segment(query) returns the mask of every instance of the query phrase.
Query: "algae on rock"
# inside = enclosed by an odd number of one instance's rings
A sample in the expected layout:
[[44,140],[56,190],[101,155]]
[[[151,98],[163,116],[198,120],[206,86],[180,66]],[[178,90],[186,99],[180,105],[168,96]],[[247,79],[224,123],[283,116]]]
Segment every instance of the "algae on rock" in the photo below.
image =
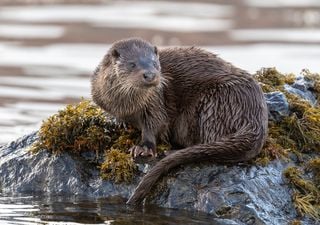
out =
[[299,215],[302,216],[308,215],[314,218],[320,218],[320,192],[319,187],[316,186],[313,181],[305,179],[302,171],[296,167],[288,167],[284,172],[284,176],[288,179],[293,189],[293,193],[292,198],[294,205]]
[[[123,181],[128,182],[133,178],[134,172],[134,166],[132,158],[129,154],[125,153],[128,149],[136,143],[138,135],[137,131],[131,128],[120,127],[111,117],[107,115],[98,107],[88,100],[83,100],[75,105],[67,105],[66,108],[51,116],[43,122],[38,134],[39,138],[30,149],[34,153],[44,149],[55,154],[59,154],[66,152],[79,155],[83,152],[93,152],[96,159],[105,154],[105,161],[101,166],[101,176],[106,179],[110,179],[119,182]],[[99,162],[97,167],[100,167]]]
[[101,167],[101,175],[103,179],[110,179],[114,181],[116,182],[114,183],[124,182],[129,183],[131,182],[137,167],[134,162],[132,157],[128,154],[124,153],[117,149],[112,149],[106,153],[105,160],[102,164]]
[[[269,121],[269,129],[268,138],[262,154],[266,162],[267,158],[272,159],[287,155],[286,151],[290,150],[295,153],[314,151],[319,151],[320,147],[320,108],[316,105],[312,107],[311,103],[285,90],[284,84],[292,84],[295,82],[295,78],[293,74],[283,75],[274,68],[265,68],[261,70],[254,76],[260,83],[265,92],[281,91],[286,95],[289,105],[290,112],[289,116],[285,117],[278,121]],[[320,76],[316,74],[311,74],[308,79],[312,79],[315,84],[320,81]]]
[[[320,192],[319,188],[320,172],[320,162],[319,157],[311,160],[308,163],[302,155],[306,153],[314,155],[319,155],[320,149],[320,111],[319,102],[314,103],[309,101],[310,97],[305,99],[289,90],[287,85],[295,86],[296,81],[295,75],[291,74],[286,75],[279,72],[274,68],[266,68],[257,72],[255,78],[260,82],[262,89],[266,92],[280,92],[284,93],[289,105],[289,115],[283,117],[276,121],[269,119],[269,128],[268,137],[261,153],[254,161],[261,165],[266,165],[270,161],[276,158],[285,159],[289,160],[288,156],[291,152],[296,155],[298,159],[295,163],[297,166],[287,168],[283,173],[287,179],[293,190],[292,195],[292,201],[297,211],[300,216],[309,216],[315,219],[320,219]],[[304,83],[308,87],[303,87],[304,90],[312,91],[312,95],[319,101],[320,87],[320,75],[311,72],[307,70],[303,70],[300,78],[300,83]],[[308,179],[306,175],[309,169],[313,174],[313,179]],[[306,81],[301,82],[302,78]],[[297,85],[300,89],[301,84]]]
[[75,105],[67,105],[64,109],[53,115],[43,122],[38,133],[39,139],[33,146],[31,150],[34,152],[45,149],[53,153],[60,153],[65,152],[78,153],[86,151],[102,152],[107,146],[111,144],[113,132],[112,132],[115,128],[114,124],[109,122],[106,116],[102,110],[94,105],[89,100],[85,100]]

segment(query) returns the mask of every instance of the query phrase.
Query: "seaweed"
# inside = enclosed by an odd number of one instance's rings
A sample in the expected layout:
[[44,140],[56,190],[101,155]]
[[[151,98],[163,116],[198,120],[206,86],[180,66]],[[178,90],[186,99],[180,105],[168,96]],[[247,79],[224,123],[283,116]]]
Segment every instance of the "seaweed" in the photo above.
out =
[[32,146],[31,151],[36,152],[42,149],[45,149],[53,153],[57,153],[58,154],[64,152],[80,153],[86,151],[103,152],[106,147],[111,144],[112,136],[114,135],[111,131],[116,130],[116,125],[110,122],[105,113],[99,108],[87,100],[84,100],[75,105],[67,105],[64,109],[53,115],[43,122],[38,133],[39,138],[37,142]]
[[260,84],[261,87],[264,92],[283,91],[284,89],[284,84],[293,84],[296,78],[294,74],[282,74],[275,69],[277,68],[262,68],[261,70],[257,71],[254,77]]
[[301,74],[305,77],[306,80],[312,82],[313,84],[312,90],[314,94],[315,94],[319,105],[320,91],[320,74],[317,73],[313,73],[308,70],[309,69],[304,69]]
[[53,115],[43,122],[38,133],[39,139],[31,146],[31,151],[34,153],[44,149],[55,154],[60,154],[64,152],[79,155],[83,152],[94,151],[96,159],[101,155],[105,154],[105,160],[100,166],[97,159],[98,166],[101,167],[101,176],[105,179],[111,179],[117,182],[129,182],[135,170],[135,166],[131,156],[126,153],[128,149],[138,142],[139,131],[130,127],[122,127],[112,118],[106,114],[98,107],[88,100],[84,100],[74,105],[67,105],[64,109]]
[[288,180],[293,189],[292,201],[299,215],[303,216],[307,215],[315,219],[320,218],[320,191],[311,180],[305,179],[303,175],[303,171],[296,167],[289,167],[284,171],[284,175]]
[[306,170],[312,172],[313,174],[313,179],[316,186],[320,191],[320,157],[317,157],[311,160],[306,163]]
[[279,144],[277,139],[274,138],[269,136],[267,139],[265,144],[261,152],[254,162],[259,165],[265,166],[269,164],[269,162],[275,159],[287,159],[288,155],[288,149],[284,148],[281,144]]
[[292,221],[290,221],[289,225],[302,225],[301,221],[296,219]]
[[[288,92],[284,87],[285,84],[293,84],[296,78],[294,74],[282,74],[274,68],[263,68],[254,75],[255,79],[258,80],[262,88],[266,92],[280,91],[285,94],[289,104],[290,114],[289,116],[285,117],[280,121],[269,121],[269,128],[267,141],[255,162],[261,165],[267,165],[269,161],[279,158],[281,159],[285,159],[289,152],[296,154],[298,158],[301,158],[301,153],[310,152],[319,152],[320,146],[320,110],[319,105],[312,106],[308,101],[301,98],[294,94]],[[314,92],[319,94],[317,87],[320,87],[320,76],[307,70],[303,70],[302,73],[306,78],[305,79],[313,83],[314,88]]]
[[112,180],[118,183],[122,182],[129,183],[131,182],[134,176],[135,170],[136,172],[137,167],[134,162],[132,157],[128,154],[122,152],[118,149],[110,149],[112,150],[106,152],[105,159],[101,166],[100,172],[101,176],[103,179]]

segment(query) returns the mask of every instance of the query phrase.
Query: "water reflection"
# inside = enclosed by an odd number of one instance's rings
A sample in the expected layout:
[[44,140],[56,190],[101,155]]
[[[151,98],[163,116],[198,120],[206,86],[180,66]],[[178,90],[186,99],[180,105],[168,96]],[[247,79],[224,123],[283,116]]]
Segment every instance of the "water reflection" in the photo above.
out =
[[126,206],[123,200],[118,198],[110,199],[96,199],[74,198],[53,197],[27,196],[11,197],[13,196],[4,196],[0,194],[0,224],[29,224],[31,225],[38,224],[105,224],[122,225],[151,224],[156,225],[165,224],[169,225],[190,224],[217,224],[212,217],[206,214],[193,212],[189,212],[181,210],[172,210],[153,207],[149,207],[143,210],[139,210]]

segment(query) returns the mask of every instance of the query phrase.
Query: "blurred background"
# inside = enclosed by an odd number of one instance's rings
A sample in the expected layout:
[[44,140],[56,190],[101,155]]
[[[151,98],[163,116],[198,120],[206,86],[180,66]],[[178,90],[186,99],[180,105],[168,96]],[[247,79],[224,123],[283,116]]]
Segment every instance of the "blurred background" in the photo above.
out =
[[141,37],[159,46],[184,45],[197,45],[216,53],[228,61],[252,73],[263,67],[275,67],[282,72],[298,74],[304,67],[314,72],[320,72],[320,0],[314,0],[230,0],[144,1],[72,0],[0,0],[0,144],[8,142],[22,135],[39,128],[41,121],[61,108],[68,103],[78,102],[81,97],[90,98],[90,76],[112,42],[127,37]]

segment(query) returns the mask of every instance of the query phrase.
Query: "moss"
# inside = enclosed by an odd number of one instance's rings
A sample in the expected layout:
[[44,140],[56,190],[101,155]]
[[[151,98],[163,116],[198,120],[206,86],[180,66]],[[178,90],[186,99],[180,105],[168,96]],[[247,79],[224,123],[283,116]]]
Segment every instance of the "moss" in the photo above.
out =
[[296,167],[289,167],[284,171],[284,175],[288,180],[294,191],[292,198],[295,207],[299,215],[303,216],[307,215],[316,219],[320,219],[320,191],[311,180],[308,180],[303,177],[303,172]]
[[135,172],[137,168],[132,158],[129,154],[124,153],[117,149],[112,149],[106,153],[105,157],[105,161],[102,163],[101,168],[101,175],[103,179],[113,180],[117,183],[121,182],[125,182],[127,183],[131,182]]

